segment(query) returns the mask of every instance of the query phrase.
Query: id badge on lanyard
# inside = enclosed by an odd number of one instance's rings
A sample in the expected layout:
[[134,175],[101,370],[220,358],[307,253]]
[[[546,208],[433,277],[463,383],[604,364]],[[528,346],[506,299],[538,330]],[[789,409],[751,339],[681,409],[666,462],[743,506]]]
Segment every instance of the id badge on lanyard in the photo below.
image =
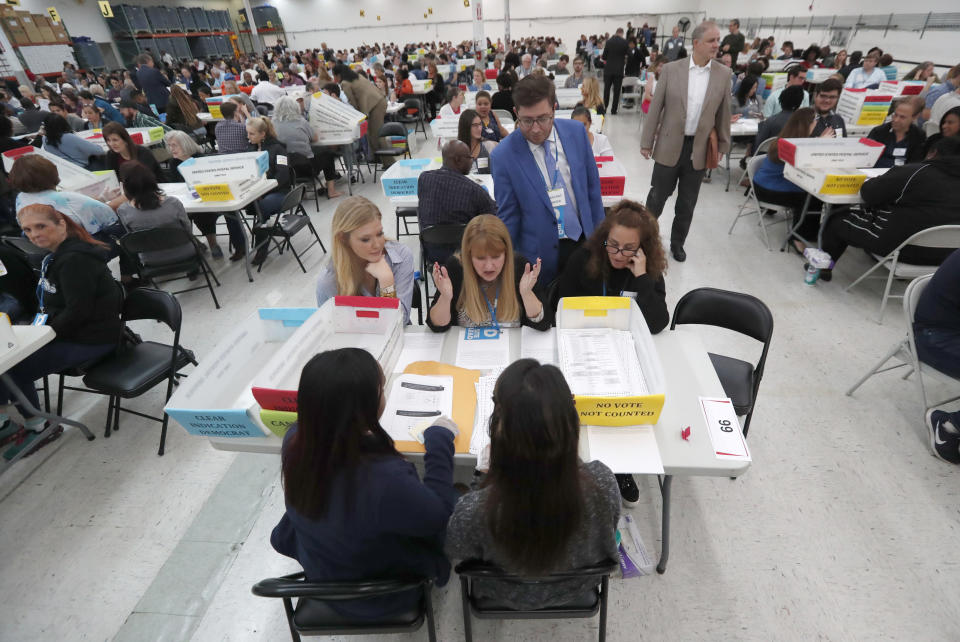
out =
[[42,261],[40,279],[37,286],[37,294],[39,310],[32,321],[30,325],[40,326],[45,325],[49,316],[45,311],[45,304],[44,302],[47,282],[46,279],[47,269],[53,258],[53,254],[48,254]]

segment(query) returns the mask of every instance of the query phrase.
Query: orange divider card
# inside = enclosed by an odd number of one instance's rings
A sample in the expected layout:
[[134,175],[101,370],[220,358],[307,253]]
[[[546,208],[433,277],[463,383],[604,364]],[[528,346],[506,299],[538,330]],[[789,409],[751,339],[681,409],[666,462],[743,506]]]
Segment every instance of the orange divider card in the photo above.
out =
[[[455,453],[468,453],[473,430],[475,409],[477,401],[475,385],[482,373],[477,370],[466,369],[433,361],[420,361],[409,364],[404,372],[408,374],[425,375],[446,375],[454,377],[453,400],[453,420],[457,425],[460,434],[455,438]],[[418,442],[412,441],[396,441],[395,445],[398,451],[402,452],[421,453],[425,452],[424,446]]]

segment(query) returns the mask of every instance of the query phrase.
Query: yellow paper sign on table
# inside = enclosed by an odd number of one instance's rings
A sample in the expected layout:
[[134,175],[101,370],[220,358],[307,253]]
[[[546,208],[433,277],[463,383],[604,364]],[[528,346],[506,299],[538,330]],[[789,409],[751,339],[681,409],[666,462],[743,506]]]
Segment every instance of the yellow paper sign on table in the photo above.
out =
[[161,140],[164,136],[164,132],[162,127],[153,127],[148,130],[149,141]]
[[56,7],[47,7],[47,11],[50,16],[52,21],[56,23],[60,23],[60,18]]
[[608,426],[629,426],[649,424],[653,424],[657,422],[665,400],[665,394],[653,394],[642,396],[619,397],[575,396],[574,402],[583,425]]
[[98,3],[102,16],[106,18],[110,18],[114,17],[110,3],[108,0],[100,0]]
[[261,409],[260,414],[261,421],[268,429],[282,439],[289,428],[297,419],[297,413],[295,412]]
[[213,119],[219,119],[223,118],[221,110],[220,104],[208,104],[208,109],[210,114]]
[[229,185],[225,183],[219,184],[201,184],[194,186],[202,201],[214,201],[216,202],[233,200],[235,198],[231,190]]
[[826,178],[820,191],[824,194],[831,194],[835,195],[848,194],[857,194],[868,176],[861,174],[827,174]]

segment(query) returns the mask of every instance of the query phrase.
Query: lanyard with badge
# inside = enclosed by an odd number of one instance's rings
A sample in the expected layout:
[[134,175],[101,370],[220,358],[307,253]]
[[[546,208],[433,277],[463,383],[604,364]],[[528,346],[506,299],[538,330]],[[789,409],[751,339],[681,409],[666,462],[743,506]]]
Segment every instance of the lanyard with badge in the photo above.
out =
[[500,287],[498,284],[492,305],[485,291],[481,288],[482,293],[490,315],[492,327],[476,327],[466,328],[464,337],[468,340],[478,340],[499,339],[501,332],[499,323],[497,317],[497,311]]
[[47,289],[47,283],[46,276],[49,265],[53,259],[54,254],[49,254],[43,258],[41,266],[40,278],[37,286],[36,293],[38,301],[38,312],[35,316],[32,325],[45,325],[49,315],[45,311],[45,293]]
[[[566,202],[563,186],[557,187],[560,176],[559,167],[559,138],[553,142],[555,155],[554,174],[551,182],[548,186],[545,178],[544,181],[548,197],[554,210],[559,238],[563,240],[567,238],[564,227],[564,214]],[[545,163],[546,165],[546,149],[545,151]]]
[[[624,297],[635,298],[636,296],[636,292],[628,291],[624,290],[621,288],[618,296]],[[605,279],[602,283],[602,296],[607,297],[607,285]],[[625,276],[623,285],[627,285],[626,284],[629,279],[629,276]]]

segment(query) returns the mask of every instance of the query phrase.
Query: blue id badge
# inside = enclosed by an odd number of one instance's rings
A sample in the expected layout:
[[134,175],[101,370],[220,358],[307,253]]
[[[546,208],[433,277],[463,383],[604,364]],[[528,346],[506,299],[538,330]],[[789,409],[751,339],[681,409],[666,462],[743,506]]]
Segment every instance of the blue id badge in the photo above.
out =
[[465,329],[465,333],[464,336],[465,340],[494,340],[499,339],[501,330],[493,327],[471,327]]
[[48,314],[44,313],[37,313],[32,321],[31,325],[37,326],[41,326],[45,325],[48,318]]

